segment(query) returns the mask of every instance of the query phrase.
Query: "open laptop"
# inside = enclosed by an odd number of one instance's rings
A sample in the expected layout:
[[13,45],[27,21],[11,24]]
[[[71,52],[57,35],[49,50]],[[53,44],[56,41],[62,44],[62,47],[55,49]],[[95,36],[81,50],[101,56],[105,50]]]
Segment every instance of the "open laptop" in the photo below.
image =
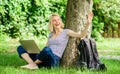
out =
[[39,53],[40,51],[39,47],[37,45],[34,40],[19,40],[20,43],[27,52],[30,53],[34,54],[35,53]]

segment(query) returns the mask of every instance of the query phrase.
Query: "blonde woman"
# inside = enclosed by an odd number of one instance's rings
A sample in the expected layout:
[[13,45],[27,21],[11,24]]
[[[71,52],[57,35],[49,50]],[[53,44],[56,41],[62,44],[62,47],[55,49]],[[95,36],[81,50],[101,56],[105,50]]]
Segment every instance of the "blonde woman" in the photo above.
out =
[[[82,31],[84,32],[82,36],[80,33],[78,33],[73,31],[69,29],[63,29],[64,27],[64,25],[59,15],[57,14],[52,14],[49,21],[49,27],[50,33],[48,39],[48,41],[46,47],[44,47],[42,51],[38,54],[30,54],[26,51],[25,50],[22,46],[19,46],[17,49],[19,56],[23,58],[28,64],[24,66],[21,66],[21,68],[36,69],[38,69],[40,67],[50,67],[59,66],[59,62],[62,56],[68,42],[69,36],[76,37],[82,38],[80,37],[85,36],[86,36],[86,31]],[[93,17],[93,13],[92,12],[88,14],[88,21],[87,30],[88,28],[89,27]]]

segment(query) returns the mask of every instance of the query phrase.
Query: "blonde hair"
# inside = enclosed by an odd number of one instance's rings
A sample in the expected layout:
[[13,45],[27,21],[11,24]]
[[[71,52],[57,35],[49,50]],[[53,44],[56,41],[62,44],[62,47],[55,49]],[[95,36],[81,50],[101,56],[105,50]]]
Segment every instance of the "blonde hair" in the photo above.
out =
[[52,24],[52,17],[54,16],[58,16],[60,19],[61,28],[64,28],[64,25],[61,18],[58,14],[54,13],[55,14],[52,14],[49,20],[48,26],[48,30],[51,32],[55,31],[54,30],[54,28]]

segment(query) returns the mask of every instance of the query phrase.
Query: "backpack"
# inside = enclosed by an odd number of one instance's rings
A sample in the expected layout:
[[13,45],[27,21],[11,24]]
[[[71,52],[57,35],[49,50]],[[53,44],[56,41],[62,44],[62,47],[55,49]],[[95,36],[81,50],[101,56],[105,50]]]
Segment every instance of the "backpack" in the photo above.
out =
[[78,43],[77,49],[78,49],[80,53],[78,62],[80,67],[81,67],[82,71],[84,68],[95,70],[106,70],[107,69],[104,63],[101,62],[98,55],[96,44],[95,40],[87,38],[83,38],[85,39],[81,39],[79,45]]

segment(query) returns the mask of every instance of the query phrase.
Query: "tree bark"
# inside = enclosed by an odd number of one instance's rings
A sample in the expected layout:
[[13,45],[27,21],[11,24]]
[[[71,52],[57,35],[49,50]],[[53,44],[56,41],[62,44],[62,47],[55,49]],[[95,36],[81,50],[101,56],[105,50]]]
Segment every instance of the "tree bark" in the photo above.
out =
[[[87,22],[87,17],[88,13],[92,11],[93,1],[91,0],[68,0],[67,7],[66,20],[66,24],[65,22],[66,26],[64,26],[68,29],[70,29],[76,32],[80,32],[81,32],[81,34],[84,29],[84,27]],[[77,47],[75,46],[79,45],[76,43],[79,42],[79,39],[71,37],[70,38],[68,42],[68,44],[65,51],[63,55],[62,61],[61,62],[63,66],[73,66],[73,63],[74,65],[77,59],[77,52],[78,54]],[[90,37],[91,32],[90,28],[88,32],[87,36]]]
[[118,36],[120,39],[120,22],[118,22]]

